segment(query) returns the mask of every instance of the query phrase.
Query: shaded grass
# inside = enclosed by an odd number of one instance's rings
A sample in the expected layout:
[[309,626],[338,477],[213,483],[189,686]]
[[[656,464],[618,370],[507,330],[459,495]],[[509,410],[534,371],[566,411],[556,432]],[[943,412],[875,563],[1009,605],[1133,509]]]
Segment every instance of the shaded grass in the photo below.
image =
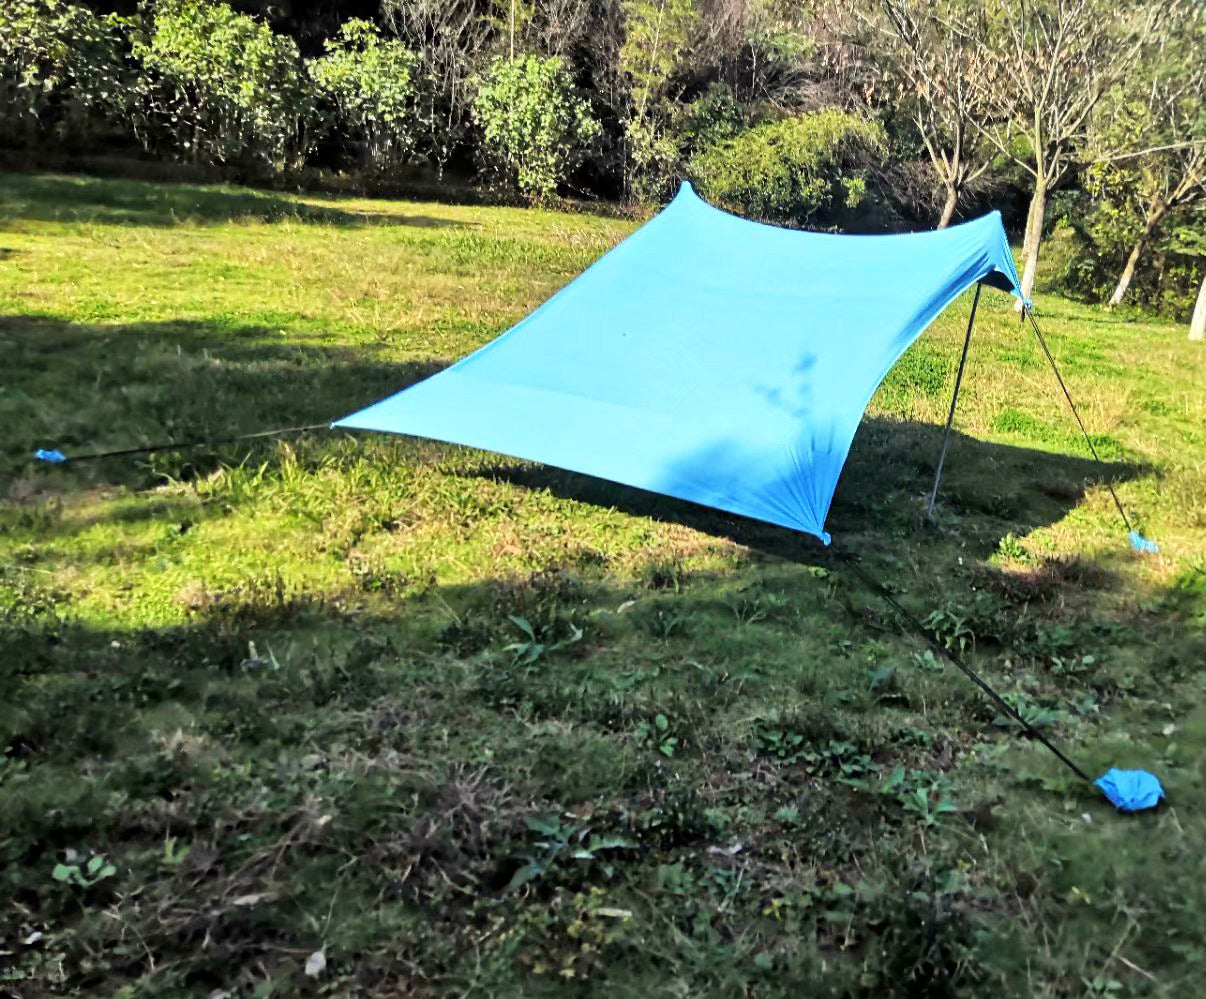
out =
[[[1109,468],[1085,461],[1051,380],[1002,296],[984,297],[936,522],[921,520],[967,315],[956,305],[890,374],[863,424],[830,517],[834,536],[1095,773],[1112,764],[1159,771],[1172,797],[1163,812],[1124,820],[1025,741],[867,595],[828,553],[787,532],[550,469],[424,441],[329,434],[47,470],[28,466],[34,446],[86,449],[328,420],[431,373],[505,329],[629,231],[620,221],[513,210],[272,196],[241,190],[45,177],[1,177],[0,299],[3,358],[0,545],[0,964],[20,994],[231,995],[330,993],[344,995],[1187,995],[1203,973],[1202,677],[1206,645],[1206,447],[1194,355],[1176,330],[1049,300],[1039,315]],[[1158,560],[1129,558],[1103,477],[1166,553]],[[84,864],[95,855],[117,868],[94,885],[55,881],[55,863]],[[323,948],[328,968],[317,982],[302,973],[307,956]]]

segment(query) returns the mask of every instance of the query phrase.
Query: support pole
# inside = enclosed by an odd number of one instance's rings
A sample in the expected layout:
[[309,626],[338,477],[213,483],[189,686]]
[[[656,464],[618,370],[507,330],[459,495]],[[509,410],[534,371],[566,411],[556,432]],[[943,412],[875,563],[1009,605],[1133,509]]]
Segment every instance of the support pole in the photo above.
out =
[[969,349],[971,336],[982,286],[982,282],[978,282],[976,288],[959,366],[945,429],[941,452],[939,457],[933,486],[929,500],[926,515],[931,520],[944,463],[948,448],[956,407]]

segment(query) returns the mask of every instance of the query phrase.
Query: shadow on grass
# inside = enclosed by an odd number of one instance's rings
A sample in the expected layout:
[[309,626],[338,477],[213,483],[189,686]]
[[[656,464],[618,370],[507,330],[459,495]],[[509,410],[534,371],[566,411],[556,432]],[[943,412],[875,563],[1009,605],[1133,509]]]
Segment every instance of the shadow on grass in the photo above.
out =
[[[39,317],[0,317],[0,349],[8,361],[5,392],[0,398],[0,476],[16,477],[35,468],[30,456],[36,448],[58,448],[68,454],[230,436],[271,428],[324,423],[366,406],[442,369],[443,360],[423,357],[402,363],[374,356],[381,348],[283,344],[277,331],[259,327],[232,327],[187,321],[99,327]],[[954,433],[933,530],[922,515],[941,441],[941,426],[868,417],[859,429],[827,522],[839,545],[858,548],[861,534],[875,541],[946,533],[966,546],[969,554],[988,555],[1006,533],[1024,534],[1062,519],[1095,483],[1124,481],[1146,473],[1140,465],[1117,462],[1099,466],[1088,458],[982,441]],[[823,547],[811,536],[591,477],[503,458],[475,473],[582,502],[683,525],[783,558],[826,559]],[[79,488],[117,484],[145,486],[168,476],[185,479],[218,467],[218,459],[272,453],[264,441],[184,452],[162,451],[153,465],[138,456],[83,464],[22,480],[12,499],[37,496],[40,488]]]
[[[1146,474],[1143,466],[1116,462],[1099,465],[1090,459],[979,440],[954,431],[935,512],[935,523],[954,528],[962,539],[988,552],[1009,532],[1023,534],[1059,521],[1082,500],[1087,489],[1096,483],[1118,483]],[[869,533],[880,538],[932,529],[924,517],[924,501],[930,488],[944,429],[937,425],[864,417],[835,495],[827,525],[840,549],[846,539]],[[501,462],[496,467],[476,473],[534,489],[545,489],[560,497],[680,525],[725,538],[769,554],[792,559],[822,557],[822,542],[807,534],[584,475],[539,465]]]
[[[338,347],[282,343],[279,331],[261,327],[232,327],[188,321],[94,326],[35,316],[0,317],[0,352],[5,358],[4,392],[0,395],[0,480],[33,469],[32,453],[39,448],[57,448],[68,454],[233,436],[273,427],[318,424],[341,417],[440,370],[445,362],[436,358],[417,358],[403,362],[379,359],[381,346]],[[135,473],[138,456],[80,465],[78,485],[131,484],[146,473]],[[198,464],[211,450],[200,449],[180,458]],[[222,453],[255,448],[253,442],[229,447]]]
[[277,193],[214,185],[152,183],[132,180],[104,180],[80,176],[31,175],[0,174],[0,225],[17,220],[92,222],[164,227],[186,224],[219,224],[237,220],[253,220],[270,223],[288,221],[334,225],[343,227],[396,225],[430,228],[462,228],[464,223],[421,215],[356,212],[328,206],[313,206]]

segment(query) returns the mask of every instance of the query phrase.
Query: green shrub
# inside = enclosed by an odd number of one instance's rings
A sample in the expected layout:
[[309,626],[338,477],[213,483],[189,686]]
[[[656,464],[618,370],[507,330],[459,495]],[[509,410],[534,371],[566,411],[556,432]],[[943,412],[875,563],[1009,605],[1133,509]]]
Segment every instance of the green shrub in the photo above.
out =
[[[1045,287],[1081,301],[1100,303],[1106,300],[1114,288],[1131,247],[1126,230],[1118,224],[1116,207],[1107,201],[1097,201],[1082,191],[1070,191],[1054,198],[1052,232],[1046,241],[1050,250]],[[1146,265],[1141,264],[1135,274],[1125,300],[1157,314],[1187,320],[1191,312],[1200,285],[1203,261],[1206,256],[1206,239],[1201,235],[1206,218],[1206,209],[1197,210],[1180,223],[1167,221],[1154,233],[1147,250]]]
[[151,9],[144,8],[144,24],[132,34],[132,53],[139,63],[140,136],[147,145],[166,148],[190,162],[241,167],[253,173],[283,173],[300,165],[312,143],[311,127],[314,119],[313,89],[292,39],[274,34],[267,25],[232,10],[228,5],[202,0],[162,0]]
[[674,128],[685,154],[689,157],[739,135],[748,124],[745,117],[745,111],[730,87],[723,83],[714,82],[698,97],[682,107],[674,123]]
[[656,201],[667,193],[667,186],[679,170],[682,159],[681,137],[674,129],[678,95],[682,89],[681,74],[694,72],[698,53],[692,49],[704,13],[694,0],[622,0],[619,6],[622,13],[624,41],[618,53],[617,70],[629,88],[629,105],[624,122],[625,189],[639,201]]
[[498,177],[533,199],[547,198],[580,160],[584,147],[600,133],[599,124],[591,117],[588,104],[578,97],[562,58],[527,55],[511,60],[496,58],[478,87],[473,104],[473,116],[483,135],[481,154],[489,169]]
[[336,129],[358,151],[362,165],[379,175],[403,163],[413,154],[415,142],[414,114],[416,57],[401,42],[383,40],[372,22],[353,18],[344,24],[336,37],[324,43],[326,51],[322,57],[309,62],[308,67],[320,95],[331,107]]
[[88,133],[99,119],[119,112],[126,92],[121,42],[121,18],[96,15],[87,8],[58,0],[5,0],[0,5],[0,138],[13,145],[30,144],[42,133],[77,139]]
[[690,176],[707,198],[745,216],[802,225],[820,219],[833,223],[846,212],[858,206],[865,199],[867,166],[882,154],[884,146],[882,128],[872,121],[831,110],[756,127],[734,138],[717,143],[691,161]]

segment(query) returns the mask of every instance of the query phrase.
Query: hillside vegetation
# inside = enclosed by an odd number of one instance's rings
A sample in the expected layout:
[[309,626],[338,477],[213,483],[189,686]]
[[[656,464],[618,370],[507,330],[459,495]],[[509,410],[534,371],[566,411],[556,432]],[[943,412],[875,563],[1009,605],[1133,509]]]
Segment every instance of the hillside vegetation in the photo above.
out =
[[239,0],[8,0],[0,10],[0,164],[6,168],[79,171],[145,179],[254,183],[284,189],[554,204],[566,197],[616,203],[640,214],[690,178],[707,199],[748,217],[816,229],[881,233],[949,224],[997,207],[1021,238],[1020,284],[1030,298],[1046,238],[1058,228],[1076,247],[1064,270],[1045,270],[1066,295],[1086,302],[1133,305],[1190,323],[1190,336],[1206,340],[1206,8],[1194,0],[811,0],[325,0],[321,5]]
[[[1161,776],[1170,798],[1159,812],[1123,817],[1009,722],[875,599],[831,552],[798,535],[540,466],[427,441],[327,432],[50,468],[30,461],[35,447],[85,451],[327,422],[432,373],[506,329],[629,233],[633,223],[584,214],[267,194],[248,189],[5,174],[0,181],[0,993],[21,996],[516,995],[701,996],[1188,996],[1206,976],[1206,683],[1206,416],[1200,356],[1176,326],[1037,295],[1037,312],[1107,467],[1092,465],[1038,348],[1002,294],[985,292],[934,523],[922,519],[970,301],[955,304],[892,371],[867,412],[828,522],[838,548],[853,555],[1088,771],[1140,766]],[[1161,556],[1133,556],[1103,482],[1107,477]]]

